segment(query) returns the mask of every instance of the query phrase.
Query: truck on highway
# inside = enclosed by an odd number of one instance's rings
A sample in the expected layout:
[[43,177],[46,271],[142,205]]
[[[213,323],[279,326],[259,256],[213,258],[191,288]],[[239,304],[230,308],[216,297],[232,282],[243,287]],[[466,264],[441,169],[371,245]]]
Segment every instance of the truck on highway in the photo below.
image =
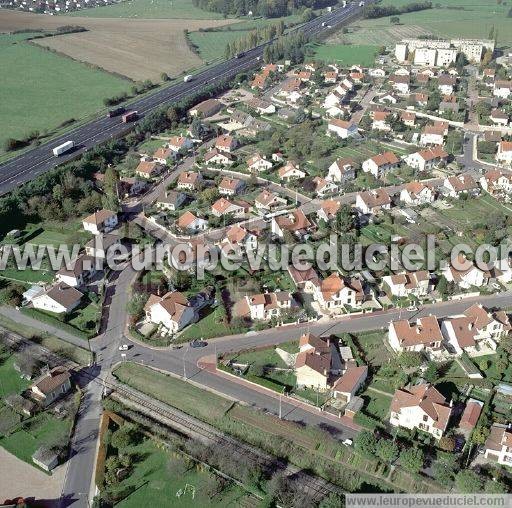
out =
[[70,140],[69,140],[56,147],[52,149],[54,156],[56,156],[57,157],[66,152],[70,150],[74,147],[74,142]]
[[125,112],[125,108],[123,107],[119,107],[114,109],[109,110],[107,116],[110,118],[115,117]]
[[243,57],[245,54],[245,52],[240,52],[236,54],[235,57],[236,58],[238,59],[239,58]]
[[366,4],[365,3],[364,1],[360,1],[359,4],[360,7],[362,7]]
[[192,81],[193,77],[192,75],[186,75],[183,80],[184,82],[188,82]]
[[136,120],[138,116],[138,112],[136,111],[130,111],[128,112],[122,116],[122,122],[125,123],[127,123]]

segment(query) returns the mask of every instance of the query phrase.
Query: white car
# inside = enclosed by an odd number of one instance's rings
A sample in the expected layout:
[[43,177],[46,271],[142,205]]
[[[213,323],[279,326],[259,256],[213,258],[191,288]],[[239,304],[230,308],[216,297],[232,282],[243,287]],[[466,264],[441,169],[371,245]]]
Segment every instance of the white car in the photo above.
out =
[[418,307],[414,305],[411,305],[407,307],[407,311],[413,312],[418,311]]
[[352,446],[353,442],[352,439],[346,439],[341,443],[344,445],[348,447],[348,446]]
[[126,344],[122,344],[124,345],[120,345],[118,349],[120,350],[118,351],[127,351],[129,348],[130,347]]

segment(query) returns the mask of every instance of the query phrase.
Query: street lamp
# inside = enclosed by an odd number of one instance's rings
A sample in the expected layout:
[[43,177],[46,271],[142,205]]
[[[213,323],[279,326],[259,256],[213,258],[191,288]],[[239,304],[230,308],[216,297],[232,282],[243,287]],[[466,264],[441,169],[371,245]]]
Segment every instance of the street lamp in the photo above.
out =
[[186,370],[186,366],[185,357],[188,351],[188,346],[186,350],[185,350],[182,359],[183,357],[183,376],[184,380],[187,380]]

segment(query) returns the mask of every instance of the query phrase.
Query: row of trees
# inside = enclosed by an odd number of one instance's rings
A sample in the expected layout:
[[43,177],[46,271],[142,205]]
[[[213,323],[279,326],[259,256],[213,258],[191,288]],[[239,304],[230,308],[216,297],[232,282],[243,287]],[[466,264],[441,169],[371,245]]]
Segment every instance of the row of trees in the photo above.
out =
[[263,57],[264,61],[267,63],[283,60],[290,60],[292,64],[301,63],[304,59],[306,52],[305,46],[309,40],[307,36],[301,31],[299,31],[280,38],[264,48]]
[[363,17],[370,19],[391,16],[429,9],[432,9],[432,2],[414,2],[406,4],[400,7],[389,5],[386,6],[374,4],[366,6],[363,11]]
[[240,52],[254,48],[262,43],[283,35],[285,28],[284,22],[281,19],[279,22],[251,31],[246,35],[226,45],[225,54],[226,58],[230,58]]
[[293,13],[305,7],[315,9],[321,8],[337,3],[332,0],[295,0],[291,1],[287,0],[192,0],[193,5],[202,9],[233,16],[257,15],[269,18],[285,16]]

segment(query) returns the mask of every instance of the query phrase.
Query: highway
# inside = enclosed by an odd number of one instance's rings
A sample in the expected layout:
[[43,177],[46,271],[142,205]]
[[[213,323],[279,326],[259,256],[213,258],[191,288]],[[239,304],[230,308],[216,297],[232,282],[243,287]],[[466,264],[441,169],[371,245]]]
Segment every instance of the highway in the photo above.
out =
[[[80,126],[47,143],[35,147],[17,156],[0,166],[0,196],[57,166],[70,160],[100,144],[129,131],[136,122],[129,124],[124,124],[120,116],[112,118],[102,117]],[[170,85],[131,103],[127,109],[138,111],[141,118],[163,105],[169,105],[201,91],[205,86],[226,78],[233,78],[240,72],[249,70],[261,65],[265,43],[255,48],[246,52],[239,58],[232,58],[207,69],[195,75],[191,81]],[[351,3],[345,8],[339,7],[332,12],[324,14],[299,27],[306,35],[315,36],[327,29],[321,25],[336,26],[348,22],[359,14],[362,8],[357,3]],[[52,149],[68,140],[74,140],[75,150],[57,157],[53,156]]]

